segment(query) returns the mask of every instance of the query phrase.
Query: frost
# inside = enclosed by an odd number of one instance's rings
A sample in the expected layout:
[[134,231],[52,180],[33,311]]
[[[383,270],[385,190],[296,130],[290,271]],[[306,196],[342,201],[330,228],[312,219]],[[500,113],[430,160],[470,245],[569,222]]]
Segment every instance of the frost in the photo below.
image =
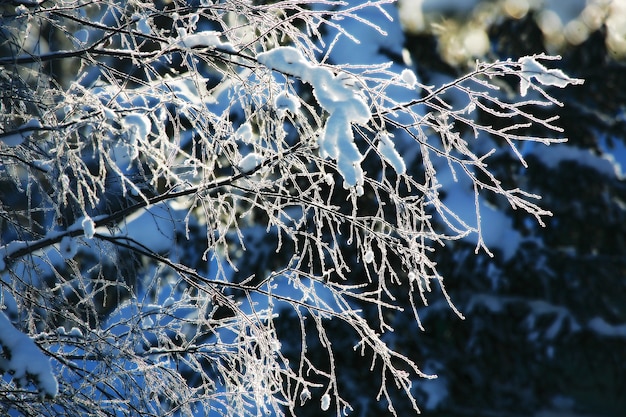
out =
[[558,69],[549,69],[541,64],[533,57],[526,56],[519,59],[519,63],[521,63],[520,82],[520,94],[525,97],[531,84],[531,78],[535,78],[536,81],[543,85],[551,85],[563,88],[570,84],[575,85],[582,84],[583,80],[571,78]]
[[163,307],[165,308],[170,307],[174,305],[176,301],[173,297],[169,296],[163,303]]
[[67,175],[63,174],[62,174],[59,179],[62,187],[64,188],[62,189],[66,189],[68,188],[70,184],[70,180]]
[[29,337],[16,329],[12,324],[4,312],[0,311],[0,345],[2,354],[0,357],[0,372],[12,374],[12,379],[24,387],[30,379],[34,383],[41,394],[50,397],[55,397],[58,392],[58,382],[53,374],[49,360]]
[[[281,414],[316,396],[323,410],[349,411],[350,407],[341,396],[341,368],[316,368],[318,354],[334,361],[340,348],[325,326],[332,320],[352,329],[349,344],[367,355],[373,372],[380,372],[380,397],[393,415],[398,413],[391,401],[401,390],[418,413],[414,380],[423,375],[412,359],[395,353],[392,332],[402,311],[419,311],[432,281],[439,278],[432,247],[475,234],[510,257],[521,240],[506,220],[480,200],[479,192],[490,192],[537,216],[546,214],[492,175],[489,154],[464,137],[467,132],[512,144],[525,140],[523,126],[537,123],[551,129],[549,113],[532,114],[536,104],[551,98],[540,86],[558,84],[560,74],[536,65],[536,60],[477,63],[474,72],[440,86],[420,85],[403,51],[404,39],[392,0],[357,2],[281,2],[279,8],[240,0],[218,2],[203,0],[188,7],[156,8],[149,2],[134,2],[122,11],[115,2],[98,2],[98,10],[79,5],[59,15],[53,3],[37,3],[23,16],[7,22],[8,52],[2,59],[11,103],[0,138],[7,165],[0,173],[7,192],[20,192],[19,207],[5,207],[2,239],[13,239],[0,248],[3,286],[1,305],[26,328],[38,331],[37,344],[48,348],[63,379],[58,396],[71,400],[47,404],[19,391],[8,395],[28,401],[23,408],[36,416],[52,408],[62,415],[115,415],[121,405],[141,415],[165,414],[244,416]],[[540,94],[532,100],[504,99],[497,77],[513,78],[522,74]],[[10,83],[52,61],[81,71],[40,75],[32,82]],[[70,43],[47,42],[37,25],[44,20],[66,29]],[[473,122],[472,105],[503,121],[488,127]],[[426,389],[428,407],[438,404],[445,385],[442,380]],[[292,336],[278,339],[284,319],[293,320]],[[196,393],[209,393],[216,401],[204,401]],[[12,131],[4,130],[42,114]],[[553,135],[530,140],[549,143]],[[597,329],[611,330],[601,323],[592,323]],[[100,372],[113,362],[114,372]],[[379,319],[365,312],[379,310]],[[547,335],[562,328],[557,322]]]
[[274,338],[270,341],[270,346],[272,351],[278,352],[281,350],[282,346],[282,345],[279,340],[278,340]]

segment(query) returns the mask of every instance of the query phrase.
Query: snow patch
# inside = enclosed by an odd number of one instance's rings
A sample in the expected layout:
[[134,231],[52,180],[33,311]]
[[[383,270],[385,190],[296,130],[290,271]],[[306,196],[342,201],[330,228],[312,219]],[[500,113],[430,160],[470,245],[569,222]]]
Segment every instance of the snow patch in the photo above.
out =
[[152,128],[152,123],[149,117],[143,114],[137,113],[131,113],[125,116],[122,123],[124,127],[128,129],[128,134],[130,142],[134,145],[138,139],[141,140],[145,140],[150,132]]
[[614,325],[607,322],[601,317],[596,317],[588,322],[588,328],[598,334],[598,335],[610,337],[619,337],[626,338],[626,324],[618,325]]
[[15,131],[4,136],[0,136],[0,142],[4,143],[5,146],[14,147],[19,145],[22,143],[33,134],[35,130],[42,128],[42,124],[38,119],[32,118],[27,122],[18,127]]
[[415,87],[417,83],[417,78],[415,74],[411,69],[406,68],[401,72],[400,77],[409,87]]
[[542,147],[541,150],[533,153],[539,160],[543,164],[547,167],[553,169],[557,169],[560,163],[564,161],[573,161],[581,165],[589,167],[604,175],[620,179],[624,178],[620,164],[616,161],[612,155],[608,154],[600,156],[594,154],[589,150],[566,145],[567,144],[554,144],[549,147]]
[[59,245],[59,249],[61,256],[65,259],[72,259],[76,255],[78,247],[75,239],[69,236],[64,236],[61,240]]
[[244,123],[239,127],[235,133],[236,137],[241,140],[245,143],[252,143],[254,138],[254,134],[252,130],[250,123],[245,122],[247,123]]
[[22,386],[26,386],[29,380],[33,382],[42,396],[55,397],[58,393],[58,383],[56,378],[53,374],[49,359],[44,355],[31,338],[21,332],[14,327],[4,312],[0,311],[0,345],[4,353],[0,358],[0,372],[11,374],[14,381],[18,382]]

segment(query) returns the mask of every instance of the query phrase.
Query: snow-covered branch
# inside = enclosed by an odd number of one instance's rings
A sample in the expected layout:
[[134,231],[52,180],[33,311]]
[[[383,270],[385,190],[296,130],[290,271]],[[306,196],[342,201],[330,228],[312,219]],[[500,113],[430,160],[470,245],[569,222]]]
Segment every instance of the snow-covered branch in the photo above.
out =
[[[439,246],[474,237],[487,252],[492,241],[482,234],[483,193],[495,194],[540,220],[549,213],[535,203],[536,195],[504,185],[488,164],[502,142],[525,163],[517,147],[523,141],[550,144],[562,139],[525,135],[528,125],[559,131],[554,118],[532,110],[558,104],[549,91],[581,82],[540,63],[547,55],[478,65],[470,74],[438,87],[424,86],[404,62],[342,62],[346,42],[378,47],[398,16],[390,1],[340,2],[321,0],[283,0],[269,4],[235,0],[227,2],[96,2],[16,4],[0,66],[0,158],[1,207],[0,304],[28,333],[20,333],[0,312],[1,369],[14,375],[4,386],[35,414],[102,415],[208,415],[215,412],[228,416],[298,414],[298,408],[315,397],[322,411],[333,410],[339,415],[350,408],[338,376],[337,350],[328,326],[340,325],[353,349],[370,361],[362,370],[381,372],[378,399],[386,399],[391,413],[397,415],[390,392],[393,384],[407,397],[412,410],[419,411],[412,384],[414,378],[431,377],[388,341],[398,314],[408,314],[410,324],[423,329],[418,312],[438,291],[460,318],[432,255]],[[464,184],[476,218],[466,218],[444,194],[455,180]],[[14,385],[30,381],[45,395],[58,398],[54,405],[28,397]],[[502,78],[519,80],[521,97],[500,89]],[[490,126],[477,120],[477,111],[502,119],[502,125]],[[34,356],[33,369],[15,350],[21,347]],[[320,345],[319,353],[308,350],[309,344]],[[54,357],[51,369],[45,355]]]

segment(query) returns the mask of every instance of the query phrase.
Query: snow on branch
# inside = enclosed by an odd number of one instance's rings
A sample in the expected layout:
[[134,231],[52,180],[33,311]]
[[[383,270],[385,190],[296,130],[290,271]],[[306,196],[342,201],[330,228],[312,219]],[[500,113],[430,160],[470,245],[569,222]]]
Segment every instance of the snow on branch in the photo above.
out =
[[[329,325],[339,322],[356,354],[369,357],[363,371],[380,370],[379,399],[386,399],[393,415],[392,383],[419,409],[412,385],[415,378],[431,378],[387,341],[400,315],[407,314],[416,328],[422,328],[418,312],[438,290],[459,317],[432,255],[438,246],[478,235],[478,249],[519,240],[482,231],[481,221],[507,226],[483,200],[483,192],[495,193],[540,220],[549,213],[535,203],[536,195],[503,184],[490,168],[491,156],[511,150],[526,164],[518,147],[525,142],[554,143],[564,139],[526,135],[531,125],[559,132],[555,116],[536,116],[537,107],[558,104],[548,91],[582,82],[541,64],[548,56],[525,57],[517,61],[477,63],[473,72],[437,87],[424,85],[407,65],[376,55],[386,34],[400,33],[391,0],[360,2],[318,0],[262,2],[206,0],[192,6],[184,2],[114,2],[80,3],[62,10],[43,1],[36,9],[23,7],[6,31],[13,56],[0,58],[0,86],[4,95],[2,121],[0,137],[0,180],[12,199],[1,207],[0,278],[3,305],[37,320],[37,331],[57,348],[60,388],[45,354],[0,312],[0,369],[20,384],[33,383],[41,395],[60,398],[55,404],[68,415],[117,415],[121,408],[142,416],[160,414],[250,416],[265,413],[298,415],[298,404],[312,402],[339,415],[350,408],[337,373],[338,350]],[[371,49],[378,63],[340,65],[344,38]],[[37,50],[24,34],[43,37],[50,50]],[[480,122],[479,111],[503,121],[495,127]],[[47,71],[49,62],[60,63],[68,72]],[[507,82],[519,79],[521,96]],[[46,33],[27,32],[39,27],[45,19]],[[34,416],[47,406],[33,402]],[[81,328],[82,338],[64,328]]]
[[58,392],[58,383],[56,378],[52,371],[49,358],[43,353],[30,337],[21,332],[14,327],[4,312],[0,311],[0,372],[10,374],[14,382],[20,386],[26,387],[30,381],[33,383],[42,397],[55,397]]
[[354,142],[352,124],[367,124],[371,117],[371,113],[366,99],[359,91],[359,81],[354,77],[344,74],[335,75],[332,70],[309,62],[305,59],[300,50],[292,47],[279,47],[257,55],[257,61],[270,69],[294,76],[310,84],[313,88],[314,95],[319,105],[330,114],[323,130],[318,139],[322,157],[328,157],[337,161],[338,169],[344,180],[345,187],[356,187],[362,192],[364,181],[364,174],[360,164],[363,157]]

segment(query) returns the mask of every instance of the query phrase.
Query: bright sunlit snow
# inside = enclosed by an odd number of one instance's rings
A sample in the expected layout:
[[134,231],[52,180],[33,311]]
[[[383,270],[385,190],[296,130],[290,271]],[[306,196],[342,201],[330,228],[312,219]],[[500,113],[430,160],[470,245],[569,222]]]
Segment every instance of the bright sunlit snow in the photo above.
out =
[[363,157],[354,142],[354,137],[352,131],[352,123],[364,124],[368,122],[371,117],[369,106],[364,96],[360,94],[359,88],[354,79],[343,74],[335,75],[330,69],[309,62],[300,51],[292,47],[278,47],[272,50],[259,54],[256,59],[268,68],[296,77],[312,85],[314,96],[319,104],[330,114],[323,130],[319,136],[319,143],[323,156],[337,160],[338,169],[344,180],[346,187],[362,187],[364,180],[364,176],[360,163]]
[[395,148],[395,146],[391,139],[394,135],[387,133],[383,133],[379,135],[380,141],[378,145],[378,150],[383,157],[394,169],[398,174],[404,174],[406,170],[406,166],[404,161],[402,157]]
[[522,65],[520,76],[520,95],[525,97],[531,84],[531,78],[534,78],[539,83],[546,86],[555,86],[563,88],[571,84],[573,85],[582,84],[582,80],[573,79],[569,77],[559,69],[549,69],[540,63],[533,57],[526,56],[519,59],[519,61]]
[[58,383],[54,375],[48,358],[42,353],[34,342],[26,335],[16,329],[12,324],[4,312],[0,311],[0,346],[3,353],[0,357],[0,372],[11,374],[13,380],[19,382],[21,386],[26,386],[29,379],[33,382],[42,396],[55,397],[58,392]]
[[293,114],[295,114],[300,107],[300,101],[297,97],[286,92],[281,92],[276,96],[274,105],[281,116],[287,111]]
[[216,31],[203,31],[192,34],[188,34],[185,29],[178,28],[179,39],[177,43],[178,46],[186,48],[207,47],[218,47],[227,50],[234,50],[233,46],[229,43],[221,41],[220,37],[221,33]]
[[152,128],[152,123],[149,117],[143,114],[139,113],[129,113],[123,120],[123,126],[127,129],[127,133],[130,141],[134,144],[136,140],[145,140],[150,132]]
[[81,225],[84,231],[85,238],[92,239],[95,233],[95,222],[89,217],[85,217],[82,221]]
[[246,173],[252,172],[256,168],[262,163],[263,159],[262,155],[253,152],[249,154],[244,157],[239,161],[238,166],[241,172]]

